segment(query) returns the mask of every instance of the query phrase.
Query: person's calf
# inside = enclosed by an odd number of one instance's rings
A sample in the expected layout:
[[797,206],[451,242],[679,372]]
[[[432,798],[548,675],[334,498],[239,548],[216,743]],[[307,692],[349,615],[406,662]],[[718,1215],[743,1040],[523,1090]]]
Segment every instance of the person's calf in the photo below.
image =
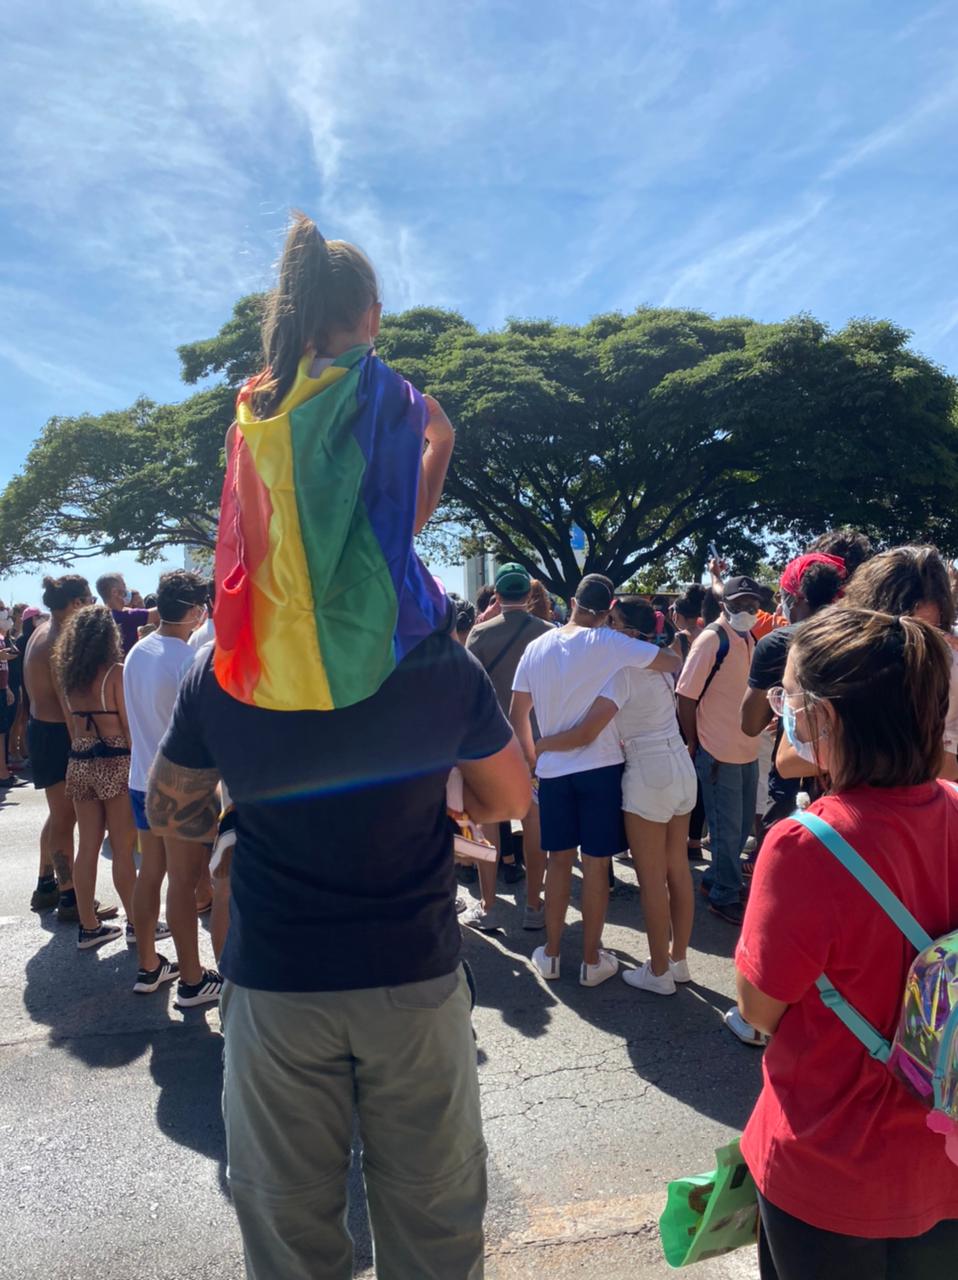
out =
[[583,866],[583,881],[581,895],[581,906],[583,921],[583,956],[585,963],[591,966],[597,964],[609,899],[608,869],[611,859],[602,857],[592,857],[584,855],[582,860]]
[[202,873],[207,864],[205,848],[200,845],[190,846],[185,842],[170,842],[166,843],[168,881],[166,911],[167,922],[172,934],[182,981],[190,986],[200,981],[203,971],[199,960],[198,927],[195,892]]

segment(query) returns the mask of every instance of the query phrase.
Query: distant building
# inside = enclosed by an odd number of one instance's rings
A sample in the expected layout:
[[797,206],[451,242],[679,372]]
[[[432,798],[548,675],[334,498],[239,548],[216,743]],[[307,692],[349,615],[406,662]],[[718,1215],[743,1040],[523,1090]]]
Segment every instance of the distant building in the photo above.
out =
[[471,556],[463,565],[465,596],[469,601],[475,601],[480,587],[486,583],[493,584],[498,565],[496,557],[490,554]]
[[213,551],[207,548],[195,547],[184,547],[184,561],[183,566],[185,570],[211,576],[213,571]]

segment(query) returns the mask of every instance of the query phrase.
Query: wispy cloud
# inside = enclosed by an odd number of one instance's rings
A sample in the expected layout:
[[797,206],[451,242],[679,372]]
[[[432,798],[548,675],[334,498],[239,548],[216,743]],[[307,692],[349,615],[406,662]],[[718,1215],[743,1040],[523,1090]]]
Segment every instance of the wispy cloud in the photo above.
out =
[[949,133],[953,135],[955,109],[958,104],[958,75],[953,75],[949,82],[923,97],[911,110],[895,116],[840,153],[822,174],[822,181],[829,182],[868,160],[876,158],[891,148],[911,143],[928,125],[947,124]]

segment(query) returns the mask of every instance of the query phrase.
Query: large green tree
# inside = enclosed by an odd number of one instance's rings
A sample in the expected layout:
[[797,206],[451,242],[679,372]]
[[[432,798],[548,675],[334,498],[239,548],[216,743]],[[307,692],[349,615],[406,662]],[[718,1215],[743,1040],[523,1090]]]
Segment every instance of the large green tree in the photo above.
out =
[[[395,368],[440,399],[458,428],[457,447],[433,538],[484,547],[527,564],[557,593],[567,596],[581,573],[570,543],[574,524],[586,534],[586,571],[603,571],[620,583],[665,563],[692,575],[702,568],[710,540],[742,567],[754,563],[770,546],[789,547],[834,524],[853,523],[880,540],[934,539],[948,552],[958,551],[958,437],[955,381],[908,347],[906,332],[885,321],[854,321],[836,333],[806,315],[776,325],[655,307],[600,316],[582,326],[513,320],[498,331],[482,332],[453,312],[421,308],[385,319],[378,349]],[[134,547],[147,559],[177,542],[209,546],[221,478],[221,447],[234,388],[257,367],[259,298],[243,298],[218,336],[179,348],[185,382],[220,381],[174,407],[140,402],[125,414],[51,421],[0,502],[0,564],[73,557],[78,542],[106,551]]]

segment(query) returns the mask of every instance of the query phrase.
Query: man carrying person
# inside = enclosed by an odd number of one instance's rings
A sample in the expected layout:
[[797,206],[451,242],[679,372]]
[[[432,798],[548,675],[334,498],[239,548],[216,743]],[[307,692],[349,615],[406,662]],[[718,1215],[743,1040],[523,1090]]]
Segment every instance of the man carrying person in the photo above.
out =
[[583,958],[580,970],[580,984],[595,987],[618,972],[618,959],[600,947],[608,903],[611,857],[627,848],[622,813],[623,750],[613,720],[587,746],[564,752],[543,752],[537,763],[531,721],[533,710],[542,736],[562,733],[578,725],[608,682],[622,669],[631,666],[670,673],[678,669],[681,659],[673,652],[611,630],[607,625],[614,598],[613,583],[603,575],[589,574],[578,584],[570,621],[562,628],[551,628],[525,649],[514,678],[511,720],[529,765],[538,777],[542,847],[549,853],[545,897],[546,943],[535,950],[531,959],[541,976],[549,981],[559,978],[561,941],[571,892],[572,870],[578,850],[582,855]]
[[[217,1000],[222,984],[218,974],[203,969],[199,962],[196,898],[197,868],[202,852],[199,846],[171,840],[168,850],[164,840],[150,831],[145,810],[145,795],[150,768],[171,721],[179,687],[197,652],[187,643],[193,629],[202,618],[208,591],[207,582],[195,573],[179,570],[162,574],[157,591],[158,628],[135,645],[125,660],[123,672],[124,694],[131,738],[130,797],[139,837],[141,864],[133,899],[133,926],[127,926],[128,942],[135,935],[139,967],[133,990],[138,993],[154,992],[164,983],[179,977],[175,1006],[183,1008]],[[156,940],[172,934],[179,962],[174,964],[156,951]],[[168,873],[167,926],[158,926],[162,880]]]
[[702,631],[692,646],[677,686],[679,722],[698,774],[710,833],[712,866],[702,881],[708,891],[710,912],[738,927],[743,921],[741,855],[753,831],[758,780],[759,742],[742,731],[741,706],[746,692],[755,643],[751,633],[756,623],[761,597],[761,585],[748,576],[734,576],[724,582],[722,616]]
[[[529,573],[517,562],[502,565],[496,576],[494,599],[500,603],[500,615],[473,627],[465,646],[480,662],[491,679],[504,714],[509,715],[515,673],[525,649],[536,639],[554,630],[551,624],[529,613],[526,607],[531,597],[532,583]],[[533,802],[522,821],[523,854],[526,871],[526,903],[522,928],[536,931],[545,927],[542,893],[545,876],[545,858],[540,841],[538,804]],[[484,931],[500,928],[496,897],[497,863],[481,862],[478,866],[481,901],[460,917],[462,923]],[[503,873],[507,883],[517,883],[522,875],[515,863],[503,860]],[[488,835],[501,853],[503,831],[495,825],[488,829]]]
[[157,609],[133,608],[127,607],[127,590],[124,578],[121,574],[104,574],[97,579],[96,588],[105,606],[109,608],[120,631],[123,651],[124,655],[128,654],[138,640],[138,632],[140,627],[148,625],[157,625],[159,619]]
[[[79,923],[79,915],[73,883],[74,835],[76,817],[73,802],[66,797],[65,782],[71,739],[51,665],[52,651],[68,618],[79,609],[94,603],[87,580],[80,575],[66,575],[60,578],[43,578],[43,602],[51,617],[40,624],[31,636],[24,655],[24,685],[31,703],[27,734],[34,788],[44,792],[49,812],[40,836],[40,864],[37,886],[31,898],[31,909],[40,912],[56,907],[60,922]],[[101,909],[97,903],[97,914],[102,920],[117,915],[117,907]]]
[[199,858],[217,833],[217,784],[222,778],[235,804],[237,841],[233,852],[231,917],[221,968],[227,980],[221,1002],[225,1048],[224,1107],[232,1198],[242,1228],[249,1280],[292,1280],[352,1273],[352,1244],[346,1228],[346,1201],[355,1108],[363,1135],[365,1180],[374,1247],[383,1275],[461,1277],[481,1274],[486,1181],[475,1047],[455,903],[455,877],[445,791],[449,770],[459,763],[468,813],[478,822],[493,823],[525,815],[530,805],[529,772],[483,669],[448,632],[435,632],[415,645],[373,696],[336,710],[284,712],[242,703],[221,690],[212,667],[213,648],[202,651],[181,685],[173,720],[153,767],[146,795],[151,832],[169,843],[194,843]]

